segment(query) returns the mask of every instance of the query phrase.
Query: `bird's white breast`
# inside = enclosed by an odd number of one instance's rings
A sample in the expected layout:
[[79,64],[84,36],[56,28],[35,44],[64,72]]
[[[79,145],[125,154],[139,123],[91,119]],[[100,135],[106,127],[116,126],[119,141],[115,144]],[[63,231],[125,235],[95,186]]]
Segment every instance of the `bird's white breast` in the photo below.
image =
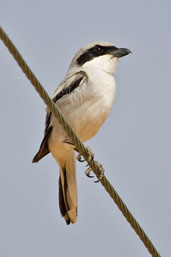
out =
[[72,95],[72,99],[73,103],[69,105],[66,111],[65,110],[65,115],[72,127],[75,131],[82,141],[86,141],[95,135],[103,124],[111,110],[112,106],[115,96],[115,91],[116,89],[114,77],[110,74],[103,71],[99,71],[91,69],[92,70],[85,70],[88,76],[88,80],[82,88],[75,90],[74,94]]
[[[60,109],[67,120],[78,136],[83,142],[88,140],[94,136],[98,131],[103,124],[109,114],[110,113],[115,96],[116,87],[114,78],[112,74],[101,70],[97,72],[97,69],[85,69],[84,71],[86,72],[88,77],[88,82],[86,79],[82,86],[78,86],[71,94],[67,96],[62,98],[61,100],[57,101],[57,105]],[[65,137],[65,133],[61,133],[61,127],[56,119],[52,118],[52,124],[54,128],[53,131],[55,137],[61,137],[63,134]]]

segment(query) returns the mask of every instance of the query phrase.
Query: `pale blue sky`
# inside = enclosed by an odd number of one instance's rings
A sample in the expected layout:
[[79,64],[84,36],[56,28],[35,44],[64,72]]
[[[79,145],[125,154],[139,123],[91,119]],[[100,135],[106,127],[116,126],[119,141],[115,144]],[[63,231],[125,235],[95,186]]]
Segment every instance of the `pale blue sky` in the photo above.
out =
[[[71,60],[76,51],[85,44],[98,40],[111,42],[117,46],[131,49],[133,53],[120,60],[115,76],[117,84],[117,94],[115,103],[109,118],[98,134],[88,144],[95,154],[97,160],[103,164],[107,176],[117,191],[150,238],[162,256],[169,256],[171,249],[170,238],[171,218],[171,205],[170,201],[171,189],[171,139],[170,135],[171,127],[171,120],[170,116],[171,104],[170,64],[171,56],[171,19],[170,15],[171,5],[170,0],[156,1],[138,1],[134,0],[126,1],[60,1],[18,1],[0,0],[0,24],[8,34],[43,85],[51,95],[65,75]],[[77,164],[79,202],[78,211],[78,222],[67,227],[59,212],[58,201],[58,166],[53,158],[49,155],[37,164],[32,164],[31,161],[38,148],[43,135],[45,112],[45,106],[39,97],[2,43],[0,41],[0,83],[1,87],[0,102],[1,127],[0,140],[1,144],[0,187],[0,257],[41,257],[96,256],[100,257],[109,256],[136,256],[141,257],[150,256],[140,240],[104,190],[100,184],[94,184],[92,179],[88,179],[84,174],[84,164]]]

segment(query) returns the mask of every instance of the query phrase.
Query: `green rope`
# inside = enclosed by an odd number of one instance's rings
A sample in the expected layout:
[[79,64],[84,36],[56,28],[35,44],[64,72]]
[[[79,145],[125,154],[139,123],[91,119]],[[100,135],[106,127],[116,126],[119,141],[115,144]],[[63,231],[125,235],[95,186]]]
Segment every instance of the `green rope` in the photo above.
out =
[[[76,148],[81,154],[88,163],[91,169],[93,170],[97,177],[99,177],[100,169],[98,164],[95,160],[88,161],[88,152],[85,146],[81,142],[67,122],[61,112],[56,106],[46,92],[36,77],[30,69],[16,48],[12,42],[0,26],[0,37],[18,64],[38,93],[50,110],[56,117],[59,121]],[[104,175],[100,181],[113,200],[117,205],[120,210],[137,234],[146,247],[153,257],[161,257],[150,240],[138,223],[135,219],[122,200],[110,183]]]

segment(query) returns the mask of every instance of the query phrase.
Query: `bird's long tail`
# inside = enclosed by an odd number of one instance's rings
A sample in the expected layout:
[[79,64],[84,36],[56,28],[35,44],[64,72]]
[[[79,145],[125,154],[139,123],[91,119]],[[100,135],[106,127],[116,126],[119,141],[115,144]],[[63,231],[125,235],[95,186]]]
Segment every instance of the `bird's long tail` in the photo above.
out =
[[64,164],[60,165],[60,169],[59,188],[59,205],[62,216],[64,217],[67,224],[74,223],[76,222],[77,218],[77,191],[76,172],[75,154],[73,150],[68,152],[69,155]]

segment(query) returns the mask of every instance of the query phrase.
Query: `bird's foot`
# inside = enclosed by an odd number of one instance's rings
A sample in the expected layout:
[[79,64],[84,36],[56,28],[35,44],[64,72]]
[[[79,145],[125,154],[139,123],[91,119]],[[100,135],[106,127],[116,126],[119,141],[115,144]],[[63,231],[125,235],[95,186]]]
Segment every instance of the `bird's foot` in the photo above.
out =
[[[86,146],[87,153],[87,157],[86,161],[89,162],[93,160],[94,159],[94,155],[89,147],[90,146]],[[78,153],[77,158],[78,161],[80,162],[84,162],[85,160],[84,158],[83,160],[81,153]]]
[[[103,167],[99,162],[95,161],[96,165],[97,165],[99,170],[99,174],[97,176],[98,180],[93,182],[97,183],[98,182],[103,178],[104,174],[104,168]],[[91,178],[95,177],[93,176],[91,176],[90,173],[92,170],[90,167],[85,171],[86,176],[87,176]]]

